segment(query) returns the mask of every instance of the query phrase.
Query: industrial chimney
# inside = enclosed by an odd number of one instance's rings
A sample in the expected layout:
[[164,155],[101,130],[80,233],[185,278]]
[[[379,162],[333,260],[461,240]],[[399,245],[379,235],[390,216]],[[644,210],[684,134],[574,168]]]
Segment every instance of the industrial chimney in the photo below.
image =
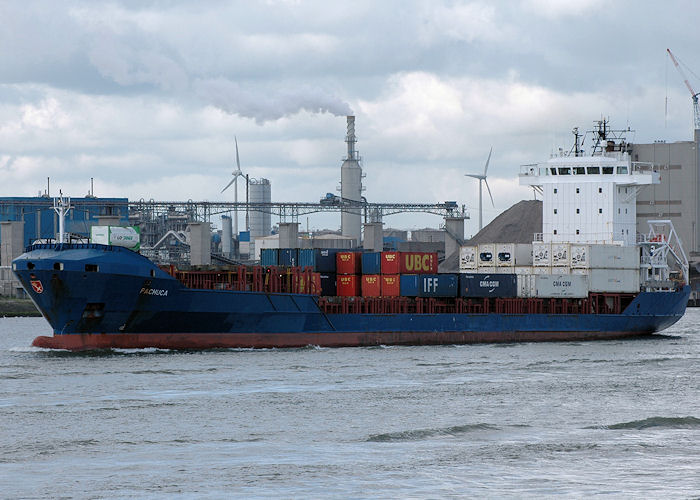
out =
[[362,169],[360,165],[360,158],[355,149],[355,144],[357,141],[355,134],[355,116],[347,116],[347,133],[346,137],[347,149],[347,156],[344,160],[341,169],[341,194],[342,202],[345,207],[341,212],[341,231],[343,236],[347,236],[355,239],[359,244],[361,241],[361,232],[362,210],[361,206],[362,196]]

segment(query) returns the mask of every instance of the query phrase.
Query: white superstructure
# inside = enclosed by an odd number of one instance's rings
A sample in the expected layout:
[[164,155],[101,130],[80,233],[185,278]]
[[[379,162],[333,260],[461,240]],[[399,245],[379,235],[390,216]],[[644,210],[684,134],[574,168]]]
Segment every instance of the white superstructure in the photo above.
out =
[[634,245],[636,241],[636,201],[638,192],[645,186],[660,183],[659,173],[654,171],[651,165],[632,162],[627,151],[613,151],[592,156],[558,156],[543,163],[521,166],[520,184],[532,186],[541,192],[543,201],[543,226],[541,240],[546,243],[592,243]]

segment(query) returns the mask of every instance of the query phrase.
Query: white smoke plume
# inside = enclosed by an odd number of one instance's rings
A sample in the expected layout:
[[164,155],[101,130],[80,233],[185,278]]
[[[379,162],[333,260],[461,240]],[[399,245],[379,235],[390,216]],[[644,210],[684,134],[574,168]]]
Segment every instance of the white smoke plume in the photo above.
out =
[[226,112],[254,119],[258,123],[277,119],[303,111],[315,113],[330,113],[337,116],[351,115],[353,112],[347,103],[321,89],[306,85],[292,89],[288,88],[280,89],[255,87],[255,89],[245,88],[239,84],[224,78],[196,80],[193,85],[194,91],[199,97]]

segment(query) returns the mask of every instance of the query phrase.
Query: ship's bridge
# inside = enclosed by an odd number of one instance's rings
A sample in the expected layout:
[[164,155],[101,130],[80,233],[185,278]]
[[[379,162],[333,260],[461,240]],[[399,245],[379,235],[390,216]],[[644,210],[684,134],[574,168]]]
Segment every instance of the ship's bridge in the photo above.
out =
[[651,163],[632,162],[627,152],[611,152],[604,155],[588,156],[559,156],[542,163],[520,166],[519,184],[531,186],[543,196],[543,242],[603,243],[636,244],[636,198],[639,191],[646,186],[660,183],[660,176]]

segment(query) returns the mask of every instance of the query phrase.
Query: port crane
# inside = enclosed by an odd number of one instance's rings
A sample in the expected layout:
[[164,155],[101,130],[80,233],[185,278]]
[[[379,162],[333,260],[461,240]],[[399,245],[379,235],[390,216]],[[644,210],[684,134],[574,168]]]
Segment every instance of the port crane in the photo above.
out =
[[691,85],[673,53],[667,47],[667,51],[674,65],[679,73],[683,79],[686,86],[690,92],[692,97],[694,114],[694,123],[695,129],[700,129],[700,111],[698,103],[698,93],[696,93]]

